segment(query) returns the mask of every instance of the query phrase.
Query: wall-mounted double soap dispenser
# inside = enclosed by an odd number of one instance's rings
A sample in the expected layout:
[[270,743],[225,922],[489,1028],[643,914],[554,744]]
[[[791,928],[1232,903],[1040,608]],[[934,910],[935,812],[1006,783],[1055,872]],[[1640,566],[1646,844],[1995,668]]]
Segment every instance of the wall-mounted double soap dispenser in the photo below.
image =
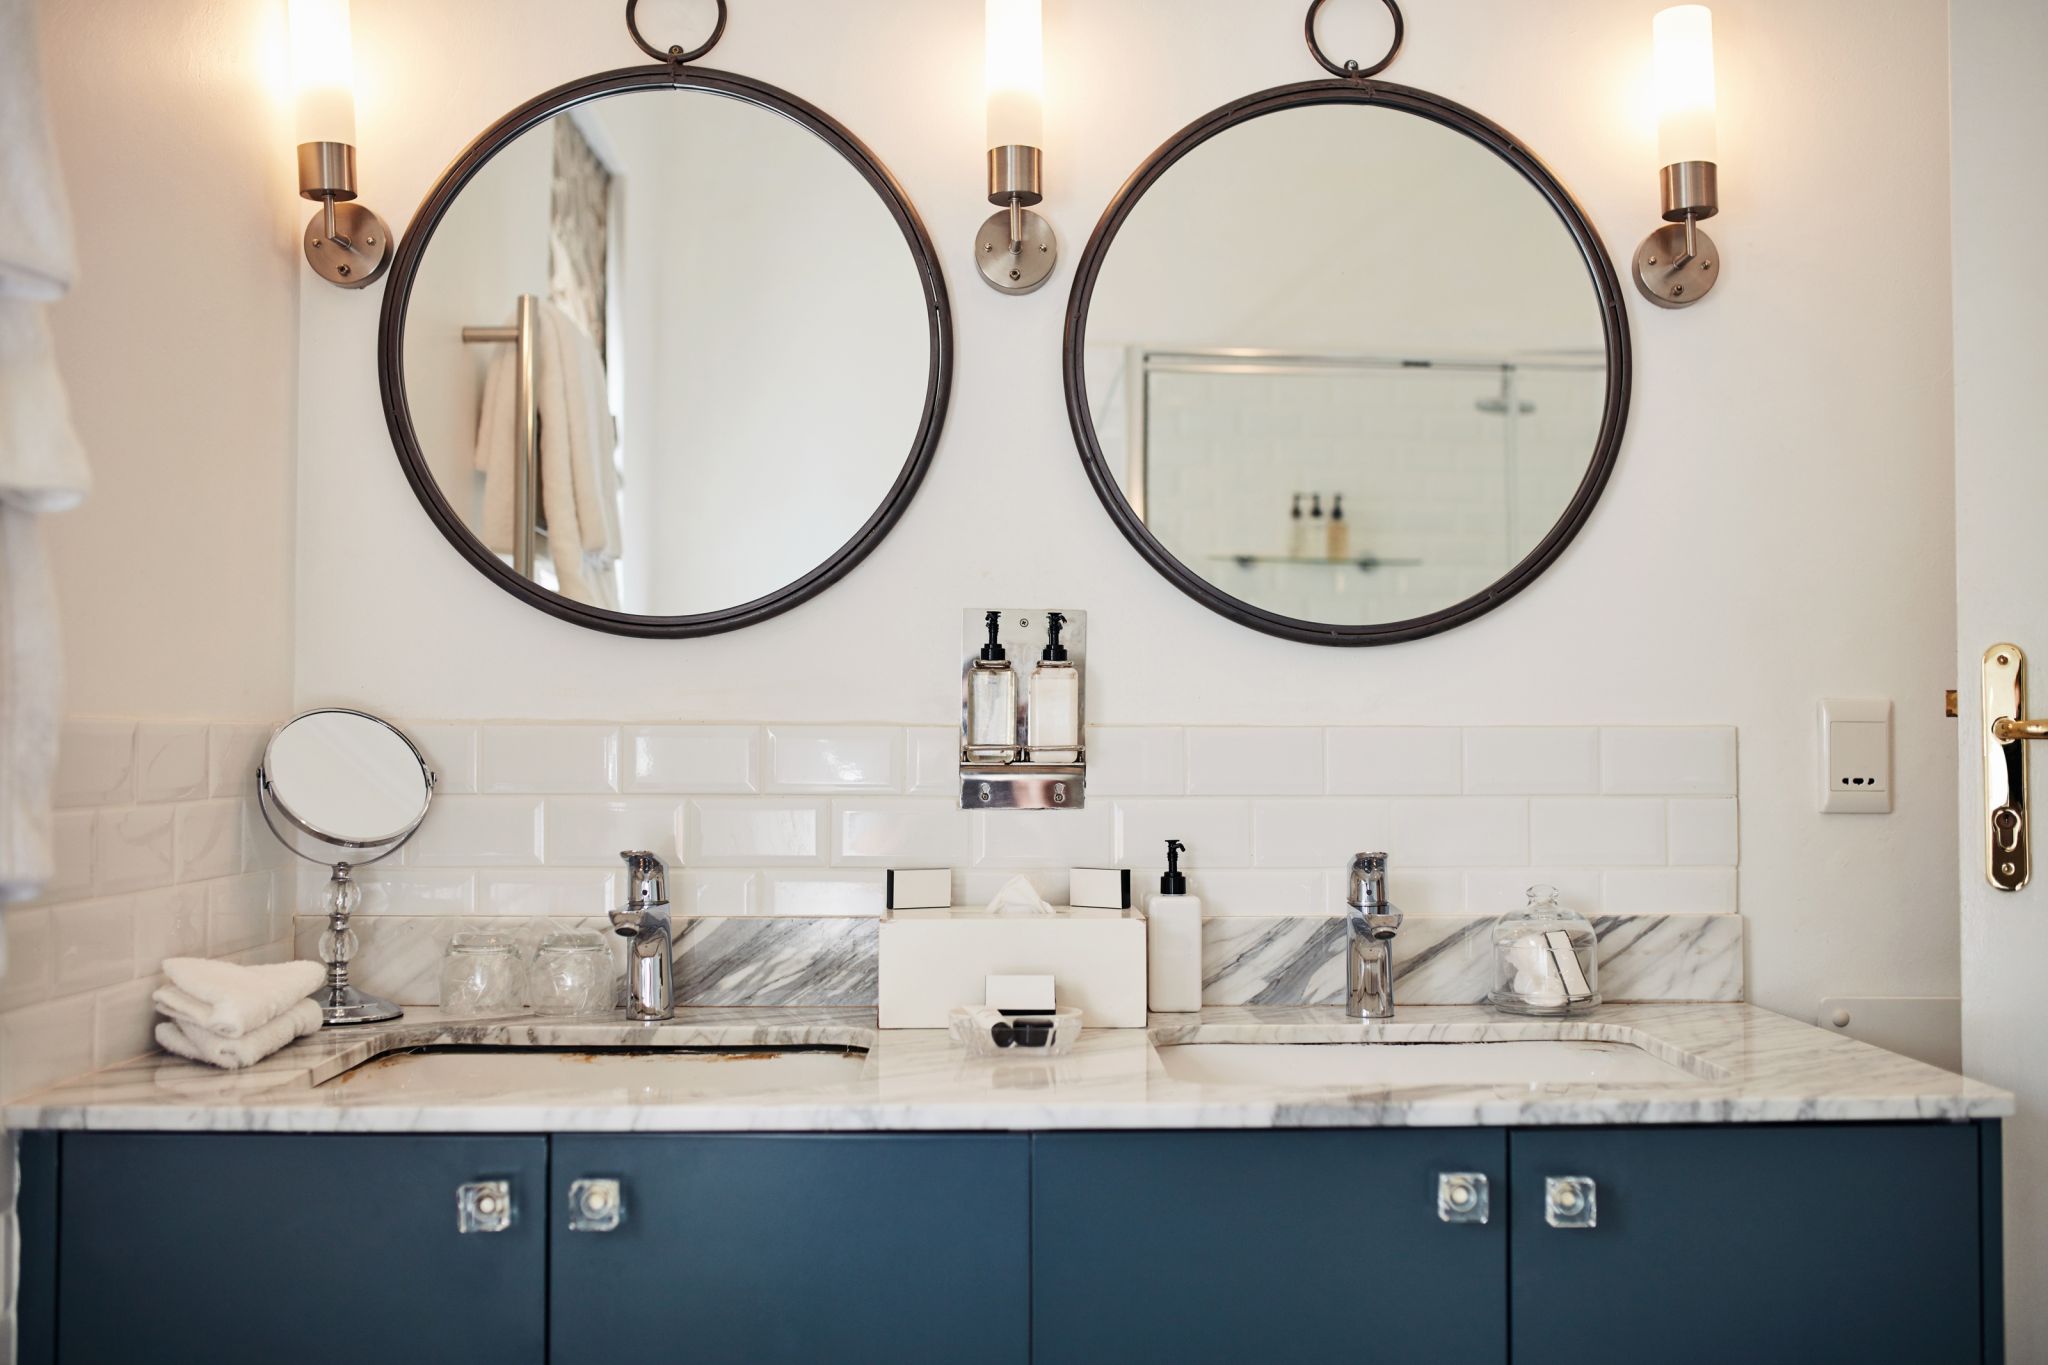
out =
[[[961,804],[963,808],[1078,809],[1084,805],[1085,767],[1083,684],[1086,627],[1085,612],[1034,609],[968,610],[965,619],[961,744]],[[1021,687],[1019,661],[1032,660]]]

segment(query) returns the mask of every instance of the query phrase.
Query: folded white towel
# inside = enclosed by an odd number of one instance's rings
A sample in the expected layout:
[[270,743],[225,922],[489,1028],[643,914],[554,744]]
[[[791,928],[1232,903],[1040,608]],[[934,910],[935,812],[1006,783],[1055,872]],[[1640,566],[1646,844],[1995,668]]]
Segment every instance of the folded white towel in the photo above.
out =
[[232,1039],[251,1035],[306,999],[324,980],[325,970],[320,964],[306,961],[248,966],[213,960],[184,957],[164,960],[163,971],[169,982],[152,996],[162,1012],[194,1029]]
[[241,1037],[226,1037],[170,1020],[158,1024],[154,1033],[158,1044],[167,1051],[192,1060],[231,1070],[250,1066],[297,1039],[318,1030],[324,1021],[321,1007],[311,999],[303,999],[273,1020]]

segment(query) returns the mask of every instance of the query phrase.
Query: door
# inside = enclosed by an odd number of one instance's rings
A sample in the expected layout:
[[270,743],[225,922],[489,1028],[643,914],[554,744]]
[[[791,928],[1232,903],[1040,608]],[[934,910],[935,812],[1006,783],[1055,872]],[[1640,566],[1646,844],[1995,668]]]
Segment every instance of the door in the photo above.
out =
[[[441,1361],[544,1362],[546,1138],[473,1137],[71,1133],[60,1147],[56,1346],[60,1362],[146,1361],[155,1365],[274,1361],[303,1365]],[[509,1225],[501,1231],[464,1234],[457,1228],[461,1186],[502,1180],[510,1200]]]
[[[745,1362],[749,1365],[887,1362],[891,1365],[1023,1365],[1028,1349],[1029,1258],[1028,1138],[1011,1135],[750,1134],[738,1135],[559,1136],[555,1139],[550,1288],[552,1365],[614,1365],[618,1362]],[[594,1191],[580,1181],[615,1181]]]
[[[1043,1134],[1032,1139],[1032,1355],[1042,1365],[1090,1361],[1143,1362],[1356,1361],[1500,1362],[1506,1358],[1506,1145],[1502,1130],[1386,1130]],[[1465,1173],[1487,1178],[1487,1221],[1445,1222],[1438,1209],[1440,1177]]]
[[2042,417],[2042,375],[2048,372],[2048,276],[2035,269],[2013,269],[2012,249],[2020,225],[2048,221],[2048,179],[2024,169],[2038,166],[2041,130],[2048,127],[2048,7],[2039,0],[1974,0],[1949,6],[1951,53],[1956,512],[1962,934],[1963,1062],[1966,1073],[2016,1092],[2020,1113],[2006,1128],[2006,1324],[2012,1360],[2048,1360],[2048,1149],[2048,1012],[2042,1009],[2039,964],[2048,960],[2048,825],[2039,797],[2048,797],[2048,770],[2034,763],[2036,876],[2020,891],[1997,891],[1987,882],[1978,682],[1986,649],[1996,643],[2016,643],[2032,660],[2035,719],[2048,709],[2048,433]]
[[[1742,1361],[1964,1362],[1981,1360],[1977,1125],[1827,1125],[1514,1131],[1510,1136],[1513,1360],[1519,1365],[1583,1365],[1589,1361],[1657,1360],[1661,1365]],[[1554,1226],[1547,1202],[1548,1180],[1589,1179],[1592,1226]]]

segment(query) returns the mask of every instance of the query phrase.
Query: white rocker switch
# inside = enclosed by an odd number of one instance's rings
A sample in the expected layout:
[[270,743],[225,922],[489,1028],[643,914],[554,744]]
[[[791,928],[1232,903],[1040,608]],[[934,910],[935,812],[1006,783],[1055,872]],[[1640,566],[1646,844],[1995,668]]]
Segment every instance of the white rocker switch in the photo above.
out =
[[1821,788],[1820,810],[1829,813],[1889,813],[1892,809],[1891,770],[1891,703],[1887,700],[1829,698],[1820,703],[1819,727]]

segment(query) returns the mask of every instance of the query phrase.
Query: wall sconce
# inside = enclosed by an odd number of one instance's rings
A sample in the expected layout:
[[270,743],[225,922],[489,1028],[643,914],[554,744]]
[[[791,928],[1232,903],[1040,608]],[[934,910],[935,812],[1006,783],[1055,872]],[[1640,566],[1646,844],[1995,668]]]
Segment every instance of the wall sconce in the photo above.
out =
[[1046,219],[1028,209],[1042,200],[1043,50],[1040,0],[985,0],[985,76],[987,96],[989,201],[1003,208],[984,223],[976,237],[976,260],[984,280],[1003,293],[1022,294],[1035,290],[1049,278],[1057,259],[1057,237]]
[[1659,108],[1662,214],[1667,224],[1647,236],[1634,255],[1633,276],[1644,295],[1660,307],[1689,307],[1710,292],[1721,273],[1721,261],[1713,241],[1697,227],[1698,221],[1718,213],[1715,84],[1711,10],[1702,4],[1684,4],[1661,10],[1653,18],[1654,70]]
[[309,222],[304,235],[304,252],[315,273],[344,288],[362,288],[380,277],[390,258],[390,233],[381,218],[356,201],[355,142],[352,47],[348,0],[288,0],[300,196],[321,203],[322,211]]

